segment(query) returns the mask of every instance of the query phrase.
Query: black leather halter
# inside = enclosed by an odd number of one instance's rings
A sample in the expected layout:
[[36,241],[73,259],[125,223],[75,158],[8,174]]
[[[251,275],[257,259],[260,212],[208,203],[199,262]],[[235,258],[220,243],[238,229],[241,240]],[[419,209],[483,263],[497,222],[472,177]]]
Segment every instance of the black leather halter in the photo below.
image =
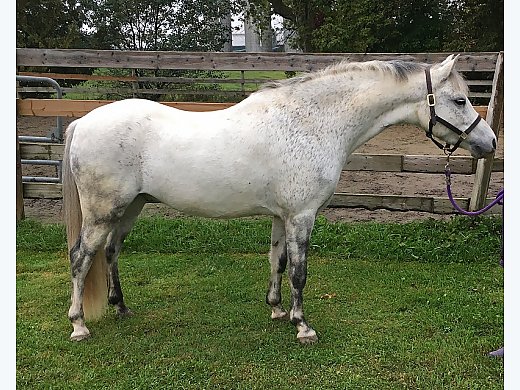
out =
[[[433,93],[431,80],[430,67],[425,68],[427,91],[427,101],[430,111],[430,116],[428,130],[426,134],[434,143],[434,144],[445,152],[450,154],[454,152],[467,137],[470,132],[475,128],[482,118],[479,114],[472,124],[464,131],[462,131],[441,117],[436,114],[435,109],[436,101]],[[445,126],[457,134],[459,137],[458,141],[452,147],[447,143],[444,145],[435,139],[433,137],[433,128],[438,122]]]

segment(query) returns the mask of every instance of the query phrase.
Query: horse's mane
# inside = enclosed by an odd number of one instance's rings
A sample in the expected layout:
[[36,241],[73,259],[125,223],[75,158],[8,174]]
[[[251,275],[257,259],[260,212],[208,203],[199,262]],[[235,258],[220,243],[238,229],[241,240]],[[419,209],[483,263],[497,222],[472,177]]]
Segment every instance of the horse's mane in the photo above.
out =
[[[410,75],[422,72],[430,65],[425,63],[397,60],[382,61],[377,60],[362,62],[354,62],[342,61],[315,72],[307,73],[287,79],[269,82],[261,86],[260,90],[277,88],[299,84],[312,80],[331,75],[336,75],[344,73],[373,71],[392,76],[396,81],[401,82],[407,81]],[[467,86],[462,75],[454,70],[450,75],[456,83],[459,88],[467,94]],[[441,64],[434,64],[434,68]]]

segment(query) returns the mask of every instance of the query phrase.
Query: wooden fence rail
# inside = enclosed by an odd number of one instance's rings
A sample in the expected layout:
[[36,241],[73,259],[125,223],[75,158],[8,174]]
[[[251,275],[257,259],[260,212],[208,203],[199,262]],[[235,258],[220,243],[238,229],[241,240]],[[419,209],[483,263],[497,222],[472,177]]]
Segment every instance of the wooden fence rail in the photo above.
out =
[[[135,69],[234,70],[242,72],[242,78],[229,80],[224,83],[239,81],[243,87],[246,82],[255,83],[260,80],[248,80],[243,78],[243,72],[253,70],[313,71],[342,60],[357,61],[399,59],[432,63],[442,61],[447,53],[362,54],[358,53],[333,54],[267,53],[195,53],[80,50],[32,49],[17,49],[17,63],[20,74],[27,74],[25,67],[35,67],[42,70],[30,74],[61,77],[65,80],[82,80],[143,82],[153,81],[146,77],[128,76],[67,75],[65,79],[65,73],[47,73],[49,67],[70,68],[116,68]],[[476,107],[480,114],[486,118],[497,134],[503,109],[503,53],[461,53],[456,69],[463,72],[492,73],[493,80],[488,80],[488,76],[467,81],[471,87],[493,87],[491,92],[474,91],[474,97],[490,98],[488,107]],[[329,207],[359,207],[371,209],[381,208],[404,211],[420,211],[445,214],[455,212],[448,199],[441,197],[335,193]],[[444,171],[445,158],[432,156],[353,154],[344,166],[344,170],[361,171],[424,173],[440,173]],[[111,102],[106,100],[17,99],[17,115],[81,117],[95,108]],[[452,157],[451,164],[454,173],[475,174],[474,192],[478,192],[478,199],[457,198],[462,207],[478,208],[491,200],[486,198],[490,172],[503,172],[503,159],[489,159],[484,163],[476,161],[469,157]],[[52,159],[61,160],[63,155],[63,144],[40,144],[20,143],[20,154],[22,159]],[[61,184],[47,183],[23,183],[23,197],[61,199]],[[164,102],[163,104],[191,111],[209,111],[229,107],[234,103],[222,103]],[[177,84],[193,84],[200,79],[174,78]],[[170,78],[158,78],[152,80],[158,82],[171,82]],[[217,82],[210,77],[203,82]]]
[[[39,49],[19,48],[17,52],[17,63],[19,74],[50,77],[62,81],[97,81],[97,86],[67,85],[62,92],[91,95],[85,98],[103,98],[111,96],[131,97],[136,96],[155,98],[162,95],[174,96],[176,100],[185,100],[192,96],[202,101],[207,101],[213,94],[226,101],[239,101],[257,89],[263,83],[272,79],[248,78],[249,71],[280,71],[303,72],[314,71],[340,61],[358,61],[398,59],[419,62],[434,63],[444,60],[448,53],[347,53],[325,54],[285,53],[229,53],[217,52],[203,53],[197,52],[131,51],[58,49]],[[487,103],[491,96],[492,74],[495,70],[499,54],[495,52],[488,53],[460,53],[457,68],[461,73],[473,75],[467,79],[470,88],[469,97],[474,101]],[[195,77],[163,77],[155,73],[154,77],[132,74],[124,75],[101,75],[91,74],[90,69],[118,69],[158,71],[168,70],[183,71],[203,71],[211,73]],[[19,93],[55,92],[47,87],[22,86],[17,89]],[[240,71],[240,78],[234,77],[230,79],[215,77],[215,71]],[[73,74],[52,72],[52,67],[73,68]],[[78,74],[78,70],[83,69],[84,74]],[[116,81],[117,85],[109,84]]]
[[[294,71],[314,71],[343,60],[359,62],[373,60],[391,60],[400,59],[410,61],[433,63],[443,61],[448,53],[348,53],[326,54],[286,53],[238,53],[216,52],[182,52],[160,51],[125,51],[74,49],[41,49],[17,48],[16,58],[18,66],[93,68],[158,69],[226,70],[271,70]],[[475,53],[461,53],[456,67],[460,71],[489,71],[494,72],[498,55],[498,52],[479,52]]]

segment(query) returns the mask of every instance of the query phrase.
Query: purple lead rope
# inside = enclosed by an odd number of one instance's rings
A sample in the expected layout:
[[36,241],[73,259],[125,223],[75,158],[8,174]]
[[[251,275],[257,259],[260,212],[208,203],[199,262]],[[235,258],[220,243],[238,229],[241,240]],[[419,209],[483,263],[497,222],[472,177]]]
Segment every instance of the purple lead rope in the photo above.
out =
[[467,216],[477,216],[482,214],[490,209],[497,204],[503,205],[504,190],[502,189],[499,191],[495,199],[483,208],[479,210],[473,211],[468,211],[461,208],[457,203],[454,198],[452,194],[451,187],[451,170],[447,166],[445,171],[446,179],[446,185],[448,197],[454,208],[460,213]]

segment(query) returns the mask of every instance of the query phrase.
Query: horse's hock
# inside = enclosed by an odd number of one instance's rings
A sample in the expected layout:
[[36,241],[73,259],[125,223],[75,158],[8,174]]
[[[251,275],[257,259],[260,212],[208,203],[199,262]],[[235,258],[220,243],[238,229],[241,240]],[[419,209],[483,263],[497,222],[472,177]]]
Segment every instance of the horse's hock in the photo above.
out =
[[[424,136],[421,131],[411,126],[393,126],[365,144],[347,162],[329,209],[324,212],[332,218],[369,219],[378,216],[383,219],[404,220],[421,216],[443,216],[454,212],[444,191],[444,171],[445,157]],[[122,68],[122,57],[126,68],[154,69],[158,66],[167,69],[234,70],[241,78],[225,80],[228,87],[233,80],[238,87],[235,92],[228,88],[212,91],[221,98],[239,100],[248,95],[264,80],[247,78],[250,69],[304,71],[319,69],[343,59],[355,61],[377,59],[401,59],[432,63],[443,59],[447,54],[368,54],[318,55],[271,53],[254,54],[242,53],[113,52],[84,50],[17,49],[18,74],[51,77],[63,85],[71,85],[75,81],[118,82],[118,91],[110,85],[106,93],[125,93],[121,86],[127,82],[127,97],[154,92],[172,95],[171,90],[142,90],[139,85],[143,78],[150,83],[150,78],[133,76],[123,77],[98,76],[87,74],[48,74],[48,67],[73,68],[91,67],[102,68]],[[494,197],[503,184],[503,135],[501,120],[503,113],[503,53],[462,53],[458,61],[458,68],[467,78],[472,102],[480,105],[477,109],[500,137],[495,159],[476,161],[464,153],[457,151],[461,156],[452,157],[455,193],[458,202],[466,208],[477,208]],[[25,97],[51,93],[47,87],[20,86],[17,102],[17,135],[46,136],[55,124],[57,116],[64,117],[64,126],[98,106],[108,103],[108,100],[62,100]],[[25,197],[26,215],[57,221],[61,210],[61,183],[23,182],[21,194]],[[20,142],[20,160],[61,160],[64,145]],[[158,82],[175,82],[176,88],[183,87],[174,94],[178,99],[208,96],[208,89],[190,90],[185,87],[203,82],[215,85],[218,78],[192,79],[184,77],[161,77]],[[225,108],[234,103],[169,102],[165,104],[188,110],[201,111]],[[23,164],[22,169],[23,175],[40,176],[56,176],[56,168],[52,166]],[[63,88],[64,94],[81,93],[89,97],[103,89],[90,90],[82,84]],[[24,72],[28,66],[40,72]],[[197,55],[197,61],[185,61]],[[391,213],[396,210],[407,213]],[[158,207],[152,204],[150,210]]]

